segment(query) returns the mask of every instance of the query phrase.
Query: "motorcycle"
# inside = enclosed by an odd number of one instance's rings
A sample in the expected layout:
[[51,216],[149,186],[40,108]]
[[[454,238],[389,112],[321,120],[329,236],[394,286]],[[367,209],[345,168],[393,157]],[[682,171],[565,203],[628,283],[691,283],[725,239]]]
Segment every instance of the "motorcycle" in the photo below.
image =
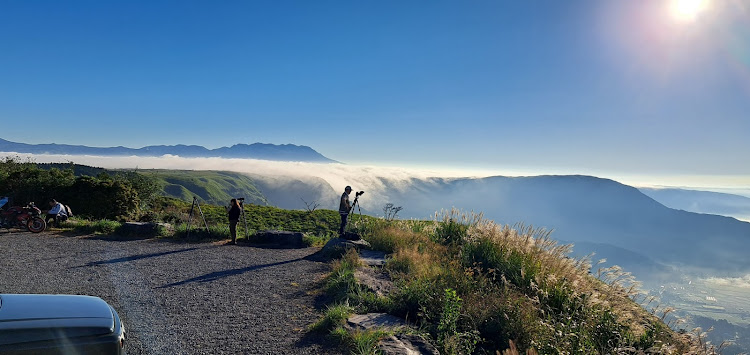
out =
[[[35,233],[40,233],[46,229],[46,222],[41,216],[41,210],[31,201],[27,206],[23,207],[19,206],[13,206],[5,210],[0,210],[0,228],[10,229],[11,228],[21,228],[26,229],[30,232]],[[4,203],[0,202],[0,208]],[[3,199],[5,203],[8,199]]]

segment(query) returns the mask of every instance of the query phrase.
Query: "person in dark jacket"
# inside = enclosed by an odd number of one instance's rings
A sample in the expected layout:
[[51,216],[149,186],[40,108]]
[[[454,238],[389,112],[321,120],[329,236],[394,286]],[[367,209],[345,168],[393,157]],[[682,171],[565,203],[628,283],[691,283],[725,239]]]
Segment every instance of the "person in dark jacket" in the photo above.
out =
[[230,203],[230,207],[228,211],[229,227],[232,239],[230,243],[232,244],[236,244],[236,230],[237,224],[239,220],[241,212],[241,208],[237,199],[231,199]]
[[352,190],[351,186],[346,186],[343,194],[341,195],[340,202],[339,212],[341,217],[341,222],[339,231],[339,235],[343,237],[345,232],[345,228],[348,220],[348,216],[352,208],[352,205],[349,199],[349,195]]

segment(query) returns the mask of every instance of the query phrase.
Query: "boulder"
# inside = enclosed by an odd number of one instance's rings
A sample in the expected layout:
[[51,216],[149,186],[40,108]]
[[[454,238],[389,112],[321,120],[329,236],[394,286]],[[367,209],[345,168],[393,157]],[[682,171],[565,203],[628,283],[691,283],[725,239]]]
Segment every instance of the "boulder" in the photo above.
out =
[[410,355],[415,354],[428,354],[439,355],[437,349],[422,337],[418,335],[408,334],[402,334],[398,331],[407,327],[407,323],[403,319],[384,313],[370,313],[362,315],[353,315],[348,318],[345,326],[349,331],[364,330],[383,329],[393,331],[397,333],[382,340],[378,343],[378,350],[385,354],[406,354]]
[[131,236],[139,236],[150,237],[159,234],[159,229],[163,227],[166,232],[172,232],[173,228],[171,224],[167,223],[141,222],[124,222],[117,232],[120,234]]
[[354,271],[354,276],[358,283],[367,287],[379,296],[387,296],[394,288],[394,283],[386,273],[381,270],[368,267],[360,267]]
[[251,240],[254,242],[266,244],[273,244],[278,246],[294,248],[300,248],[305,247],[303,240],[303,233],[286,231],[270,230],[266,230],[264,231],[258,231],[253,235]]
[[381,340],[378,345],[378,350],[387,355],[411,355],[426,354],[439,355],[439,351],[422,337],[418,335],[397,334]]
[[386,313],[367,313],[369,314],[357,315],[358,314],[352,315],[347,319],[346,326],[348,329],[355,330],[365,330],[381,328],[393,329],[398,328],[406,327],[407,323],[403,319]]
[[344,234],[340,236],[343,239],[355,241],[360,240],[362,239],[360,235],[356,233],[352,232],[345,232]]
[[360,250],[360,258],[365,265],[372,266],[385,266],[385,258],[386,254],[384,252],[372,250]]
[[349,249],[353,248],[357,251],[370,248],[370,244],[362,239],[354,241],[350,240],[346,240],[341,238],[333,238],[329,240],[319,253],[324,256],[329,258],[333,257],[337,257],[345,253]]

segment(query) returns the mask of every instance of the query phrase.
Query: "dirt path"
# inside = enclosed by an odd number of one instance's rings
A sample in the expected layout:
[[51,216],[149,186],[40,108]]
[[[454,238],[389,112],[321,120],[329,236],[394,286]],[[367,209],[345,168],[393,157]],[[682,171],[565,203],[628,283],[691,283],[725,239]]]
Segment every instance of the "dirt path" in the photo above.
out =
[[0,293],[54,293],[91,295],[100,297],[114,306],[125,322],[129,354],[314,354],[337,352],[319,344],[314,337],[305,337],[305,328],[320,316],[314,308],[314,285],[328,269],[325,264],[305,259],[318,249],[270,249],[212,244],[187,244],[153,240],[118,241],[85,237],[73,237],[47,234],[1,233],[0,238]]

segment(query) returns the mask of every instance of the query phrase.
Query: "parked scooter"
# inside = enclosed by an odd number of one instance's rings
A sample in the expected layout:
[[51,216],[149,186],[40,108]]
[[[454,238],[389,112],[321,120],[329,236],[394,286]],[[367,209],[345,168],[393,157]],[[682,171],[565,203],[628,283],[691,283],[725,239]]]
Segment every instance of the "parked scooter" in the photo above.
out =
[[[10,229],[13,228],[20,228],[25,229],[33,233],[40,233],[46,229],[46,222],[41,216],[41,211],[32,201],[27,206],[23,207],[19,206],[13,206],[5,210],[0,209],[0,228]],[[0,200],[0,208],[2,208],[8,201],[7,197],[2,197]]]

